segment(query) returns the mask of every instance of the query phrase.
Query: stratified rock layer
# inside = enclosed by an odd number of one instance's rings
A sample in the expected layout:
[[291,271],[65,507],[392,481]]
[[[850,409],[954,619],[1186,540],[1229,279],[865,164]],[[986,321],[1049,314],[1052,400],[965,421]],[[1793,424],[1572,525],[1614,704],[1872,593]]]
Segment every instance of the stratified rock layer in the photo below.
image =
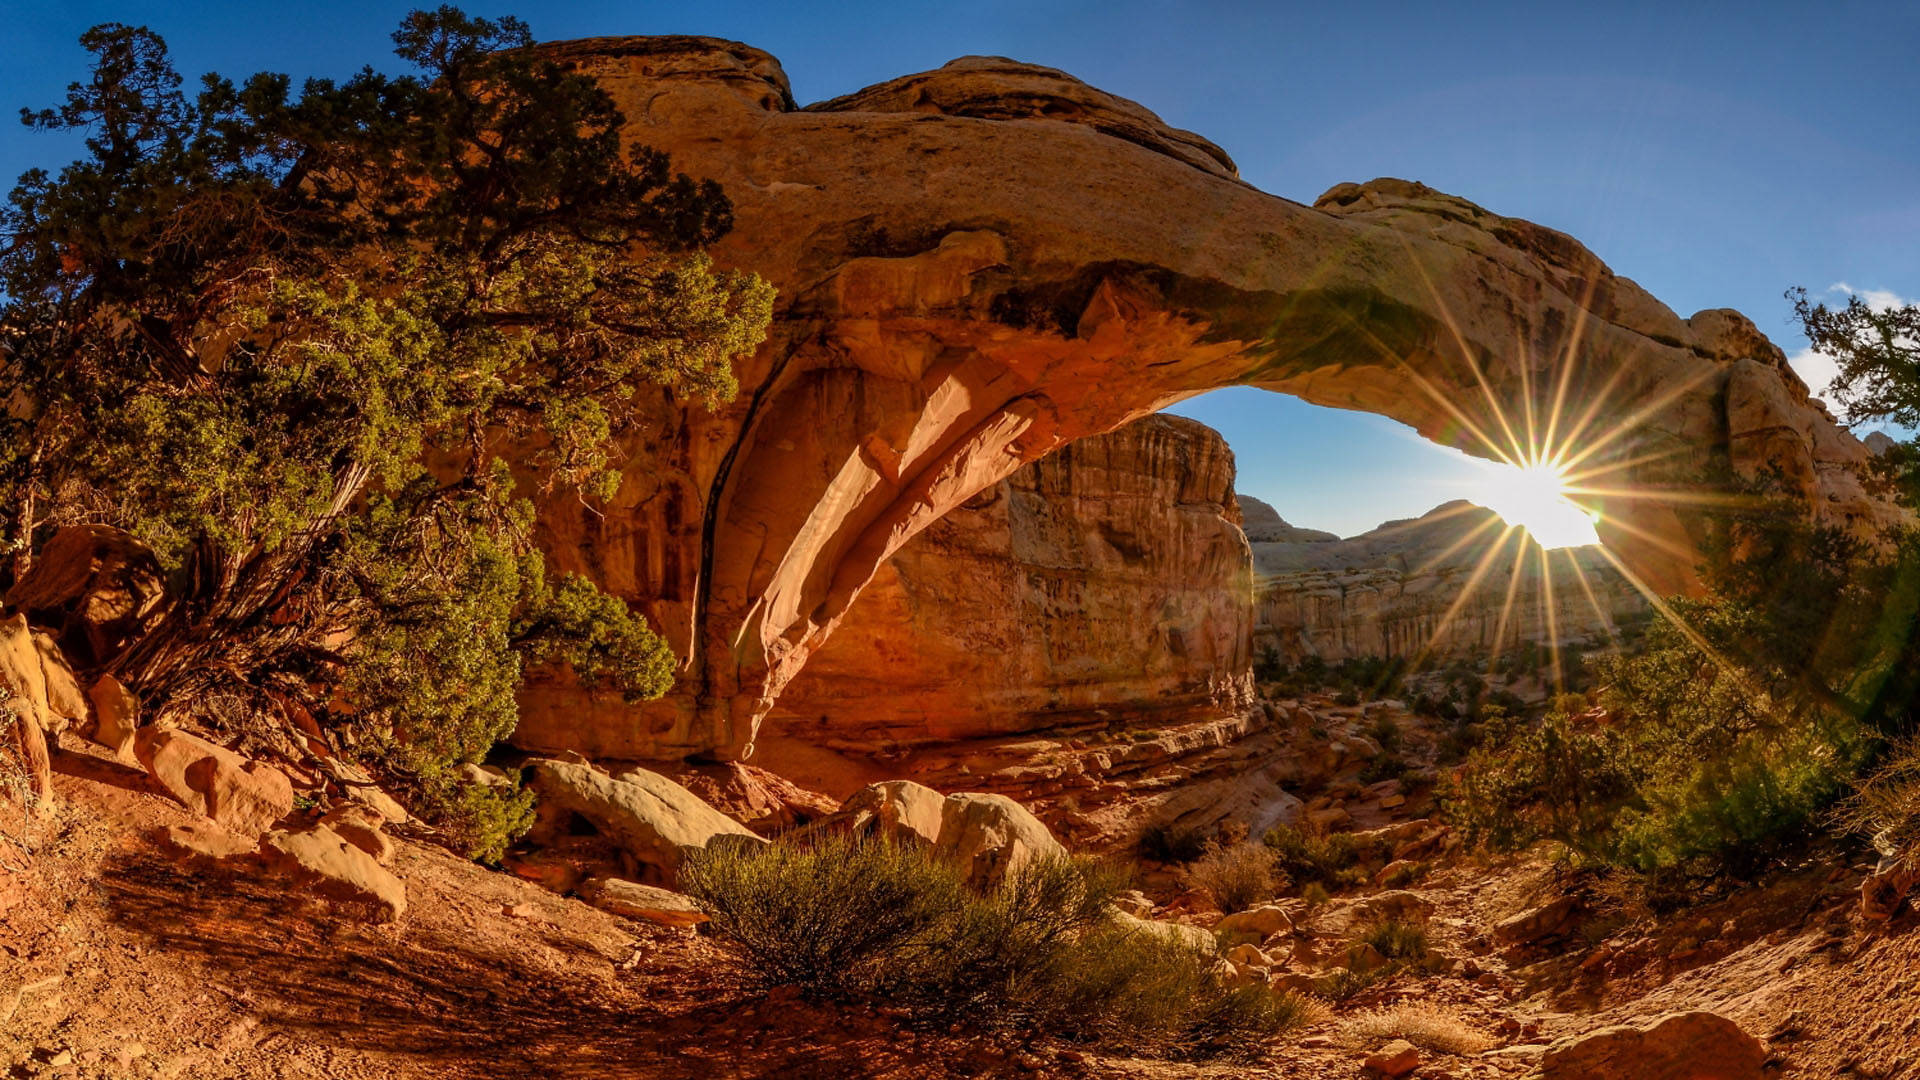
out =
[[1227,154],[1141,108],[1051,69],[977,56],[800,110],[774,57],[743,44],[701,38],[604,38],[547,46],[548,54],[599,79],[626,114],[628,140],[669,152],[677,169],[719,182],[733,201],[735,229],[714,251],[719,262],[760,272],[780,290],[774,328],[763,348],[739,367],[740,399],[710,414],[663,395],[641,404],[629,485],[603,509],[557,501],[541,522],[561,567],[587,571],[640,604],[687,661],[674,693],[643,711],[555,680],[523,696],[523,739],[613,757],[746,756],[777,698],[839,626],[874,573],[919,532],[1028,463],[1210,387],[1244,383],[1398,419],[1432,439],[1484,455],[1506,448],[1511,420],[1573,402],[1554,436],[1591,449],[1582,467],[1608,470],[1592,487],[1637,489],[1635,498],[1595,497],[1604,541],[1659,592],[1689,588],[1700,503],[1661,496],[1725,460],[1745,474],[1773,469],[1822,517],[1869,527],[1894,516],[1853,474],[1868,453],[1815,405],[1777,347],[1732,311],[1679,317],[1569,237],[1400,179],[1338,186],[1311,207],[1263,193],[1238,180]]
[[1643,621],[1651,610],[1646,599],[1598,549],[1588,546],[1543,551],[1517,531],[1509,531],[1492,511],[1463,502],[1448,503],[1418,519],[1390,522],[1364,535],[1337,541],[1263,542],[1252,545],[1259,581],[1256,590],[1255,650],[1294,664],[1309,656],[1332,662],[1371,656],[1430,660],[1479,659],[1525,644],[1598,645]]
[[1249,548],[1235,521],[1233,457],[1217,432],[1190,420],[1158,414],[1074,444],[996,484],[914,537],[875,577],[838,631],[776,703],[768,732],[861,749],[1028,731],[1109,713],[1141,719],[1233,711],[1249,705],[1252,605]]

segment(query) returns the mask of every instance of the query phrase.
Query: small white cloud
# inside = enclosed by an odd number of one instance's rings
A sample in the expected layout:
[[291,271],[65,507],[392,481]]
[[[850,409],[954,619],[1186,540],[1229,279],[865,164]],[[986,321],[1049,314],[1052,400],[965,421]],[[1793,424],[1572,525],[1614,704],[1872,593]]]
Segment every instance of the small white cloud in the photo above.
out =
[[1890,290],[1876,289],[1857,289],[1845,282],[1838,282],[1829,287],[1828,293],[1842,297],[1858,295],[1874,310],[1878,311],[1907,306],[1916,302],[1912,299],[1904,298]]

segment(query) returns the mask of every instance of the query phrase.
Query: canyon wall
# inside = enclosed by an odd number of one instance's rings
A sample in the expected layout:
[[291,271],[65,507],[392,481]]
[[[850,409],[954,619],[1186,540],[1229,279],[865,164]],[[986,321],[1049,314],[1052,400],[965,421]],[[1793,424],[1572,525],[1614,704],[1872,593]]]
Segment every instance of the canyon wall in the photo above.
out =
[[1192,420],[1158,414],[1073,444],[989,487],[909,541],[875,577],[838,631],[788,686],[767,720],[766,734],[864,750],[1027,731],[1107,717],[1163,722],[1188,716],[1232,714],[1250,704],[1251,561],[1233,495],[1233,456],[1219,434]]
[[1311,655],[1332,663],[1368,655],[1445,661],[1485,659],[1528,642],[1595,647],[1649,617],[1649,603],[1596,547],[1579,547],[1543,551],[1517,531],[1505,530],[1493,511],[1456,501],[1410,521],[1391,522],[1357,538],[1300,542],[1256,542],[1253,547],[1260,576],[1256,589],[1255,652],[1272,652],[1291,665]]
[[685,660],[672,693],[641,708],[582,691],[556,672],[522,695],[521,744],[615,758],[745,757],[783,692],[839,629],[874,576],[919,533],[1027,464],[1213,387],[1242,383],[1398,419],[1430,439],[1486,457],[1513,450],[1509,420],[1572,403],[1556,434],[1584,450],[1603,541],[1659,592],[1688,589],[1703,505],[1694,489],[1715,465],[1782,474],[1811,513],[1871,530],[1897,513],[1854,475],[1867,452],[1812,401],[1779,350],[1738,313],[1711,309],[1683,319],[1567,236],[1401,179],[1339,185],[1308,206],[1248,186],[1219,147],[1054,69],[977,56],[800,109],[775,58],[738,42],[677,37],[597,39],[542,46],[551,59],[597,77],[626,115],[625,139],[669,153],[676,169],[720,183],[733,203],[734,231],[712,249],[719,264],[762,274],[780,294],[768,340],[738,367],[740,398],[709,412],[662,391],[624,418],[630,482],[604,507],[560,499],[542,508],[541,532],[560,568],[591,573],[642,609]]

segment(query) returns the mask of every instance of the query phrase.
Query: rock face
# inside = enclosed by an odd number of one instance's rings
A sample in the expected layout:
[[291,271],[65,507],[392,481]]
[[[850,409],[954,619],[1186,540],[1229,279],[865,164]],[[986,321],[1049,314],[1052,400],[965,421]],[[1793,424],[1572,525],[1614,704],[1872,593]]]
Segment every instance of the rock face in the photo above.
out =
[[1243,184],[1226,155],[1203,139],[1055,70],[977,56],[800,110],[774,57],[740,43],[681,37],[596,39],[544,46],[549,56],[598,78],[626,114],[628,141],[667,151],[677,169],[720,182],[733,202],[735,229],[713,252],[722,264],[758,271],[780,291],[775,324],[763,348],[739,366],[740,398],[712,414],[662,395],[639,404],[629,484],[602,508],[561,500],[544,508],[541,527],[561,569],[588,572],[641,607],[687,661],[674,693],[642,710],[555,679],[522,697],[524,738],[610,758],[745,757],[780,694],[838,629],[871,579],[915,535],[1027,464],[1205,389],[1240,383],[1390,416],[1432,438],[1486,456],[1503,437],[1501,419],[1562,396],[1583,408],[1560,432],[1595,447],[1596,487],[1642,489],[1635,498],[1595,497],[1603,540],[1660,592],[1689,588],[1699,504],[1660,496],[1722,459],[1744,473],[1777,468],[1815,513],[1870,529],[1897,516],[1853,472],[1869,453],[1813,403],[1778,348],[1732,311],[1679,317],[1569,237],[1403,180],[1339,185],[1308,207]]
[[1766,1045],[1741,1030],[1734,1022],[1707,1011],[1669,1013],[1636,1025],[1620,1025],[1565,1039],[1550,1046],[1541,1059],[1539,1076],[1544,1080],[1760,1080],[1769,1055]]
[[1247,538],[1252,544],[1275,543],[1307,543],[1336,541],[1340,538],[1334,533],[1296,527],[1285,521],[1274,507],[1260,499],[1242,493],[1237,495],[1242,514],[1242,527]]
[[1541,550],[1519,532],[1509,534],[1492,510],[1453,501],[1416,520],[1392,522],[1359,537],[1328,542],[1265,542],[1252,545],[1258,572],[1255,648],[1293,664],[1310,655],[1331,662],[1365,656],[1409,657],[1424,654],[1431,659],[1480,658],[1525,642],[1593,643],[1647,617],[1649,603],[1595,547],[1560,549],[1545,553],[1551,576],[1541,573]]
[[1131,716],[1236,711],[1249,703],[1252,600],[1248,547],[1235,520],[1232,456],[1219,434],[1191,420],[1157,414],[1076,443],[988,488],[908,542],[875,577],[838,631],[783,693],[768,721],[768,733],[876,747],[1030,731],[1113,710]]

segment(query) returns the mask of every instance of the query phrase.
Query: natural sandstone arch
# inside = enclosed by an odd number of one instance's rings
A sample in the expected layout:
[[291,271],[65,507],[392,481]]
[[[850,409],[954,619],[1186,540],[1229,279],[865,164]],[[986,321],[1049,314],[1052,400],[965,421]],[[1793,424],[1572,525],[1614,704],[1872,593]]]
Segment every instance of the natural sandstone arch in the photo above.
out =
[[[781,291],[775,326],[765,346],[741,369],[742,398],[711,416],[665,399],[650,404],[634,482],[605,519],[550,506],[545,520],[559,560],[596,572],[642,602],[687,659],[680,684],[667,700],[637,711],[558,682],[528,691],[519,741],[625,758],[749,754],[758,720],[886,559],[920,528],[1024,463],[1205,389],[1242,383],[1396,418],[1436,441],[1485,454],[1473,431],[1498,432],[1494,404],[1516,418],[1556,397],[1599,406],[1592,430],[1614,433],[1603,456],[1647,496],[1596,501],[1604,542],[1656,589],[1688,587],[1696,515],[1688,503],[1658,496],[1719,458],[1741,469],[1780,468],[1817,513],[1838,520],[1876,522],[1891,512],[1862,489],[1852,470],[1866,453],[1810,400],[1776,348],[1738,313],[1711,310],[1683,320],[1565,235],[1399,180],[1339,186],[1310,207],[1247,186],[1218,147],[1055,70],[977,57],[797,110],[777,61],[759,49],[707,38],[607,38],[548,46],[551,54],[599,77],[627,113],[629,141],[669,151],[678,169],[720,181],[734,202],[736,225],[715,256],[768,277]],[[681,576],[660,593],[643,575],[609,572],[633,546],[672,551]]]

